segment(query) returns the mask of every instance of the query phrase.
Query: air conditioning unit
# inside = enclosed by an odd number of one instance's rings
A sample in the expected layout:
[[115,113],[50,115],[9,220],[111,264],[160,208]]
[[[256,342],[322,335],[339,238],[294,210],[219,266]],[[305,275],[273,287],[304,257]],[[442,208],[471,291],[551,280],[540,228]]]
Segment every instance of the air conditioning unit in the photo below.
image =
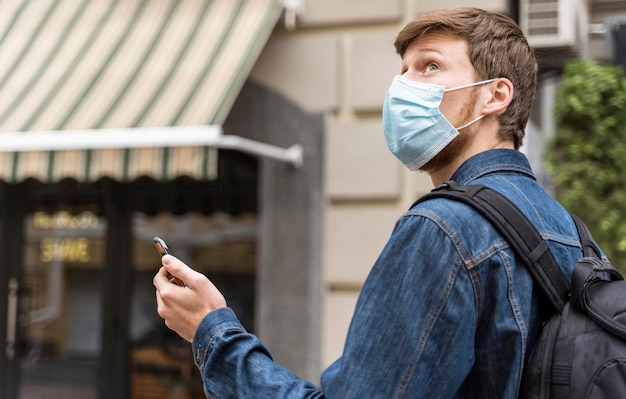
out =
[[579,43],[579,27],[581,23],[580,14],[582,11],[582,2],[578,0],[520,0],[519,24],[527,37],[529,44],[534,48],[569,48],[576,47]]

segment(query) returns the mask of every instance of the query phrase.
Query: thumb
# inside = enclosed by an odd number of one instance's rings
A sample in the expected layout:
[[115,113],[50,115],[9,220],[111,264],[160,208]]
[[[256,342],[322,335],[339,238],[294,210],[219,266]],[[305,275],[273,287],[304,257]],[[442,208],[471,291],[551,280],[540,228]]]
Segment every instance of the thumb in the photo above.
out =
[[174,256],[169,254],[162,256],[162,264],[165,268],[168,273],[174,277],[178,278],[186,283],[191,280],[196,272],[193,270],[183,262]]

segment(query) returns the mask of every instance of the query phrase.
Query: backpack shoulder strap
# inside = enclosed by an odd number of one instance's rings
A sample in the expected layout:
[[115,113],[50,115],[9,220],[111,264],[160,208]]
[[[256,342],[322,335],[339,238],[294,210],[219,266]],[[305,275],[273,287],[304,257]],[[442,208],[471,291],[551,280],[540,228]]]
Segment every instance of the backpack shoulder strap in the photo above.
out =
[[578,233],[582,247],[584,257],[594,257],[599,259],[603,258],[601,252],[593,239],[591,234],[586,226],[580,218],[571,212],[570,215],[575,223]]
[[509,243],[528,268],[534,280],[541,288],[555,310],[560,312],[569,298],[570,286],[569,281],[556,262],[553,255],[548,246],[534,226],[515,204],[499,193],[485,186],[479,185],[459,185],[452,181],[449,181],[417,200],[413,205],[434,198],[446,198],[466,203],[472,207],[488,220]]

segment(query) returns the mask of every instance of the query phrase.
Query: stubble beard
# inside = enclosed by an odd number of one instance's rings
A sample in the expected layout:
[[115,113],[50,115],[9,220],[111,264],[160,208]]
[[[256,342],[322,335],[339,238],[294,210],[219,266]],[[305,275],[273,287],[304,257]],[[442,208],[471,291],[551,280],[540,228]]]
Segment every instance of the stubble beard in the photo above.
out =
[[[475,136],[475,132],[470,125],[460,131],[458,135],[440,152],[423,166],[419,170],[432,174],[434,172],[448,166],[464,152]],[[477,88],[473,88],[472,92],[461,110],[460,126],[470,121],[475,118],[474,113],[475,105],[477,101],[479,92]]]

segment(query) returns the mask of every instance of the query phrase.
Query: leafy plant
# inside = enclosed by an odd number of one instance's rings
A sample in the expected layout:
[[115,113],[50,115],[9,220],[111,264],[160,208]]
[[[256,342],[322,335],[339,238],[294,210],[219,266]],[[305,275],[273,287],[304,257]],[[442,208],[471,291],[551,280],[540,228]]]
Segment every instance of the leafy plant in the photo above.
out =
[[593,61],[578,61],[569,62],[565,68],[564,80],[557,93],[556,105],[554,110],[557,123],[557,131],[546,152],[546,167],[553,175],[556,188],[556,196],[563,205],[583,219],[604,251],[615,266],[626,272],[626,80],[622,68],[611,65],[603,65]]

